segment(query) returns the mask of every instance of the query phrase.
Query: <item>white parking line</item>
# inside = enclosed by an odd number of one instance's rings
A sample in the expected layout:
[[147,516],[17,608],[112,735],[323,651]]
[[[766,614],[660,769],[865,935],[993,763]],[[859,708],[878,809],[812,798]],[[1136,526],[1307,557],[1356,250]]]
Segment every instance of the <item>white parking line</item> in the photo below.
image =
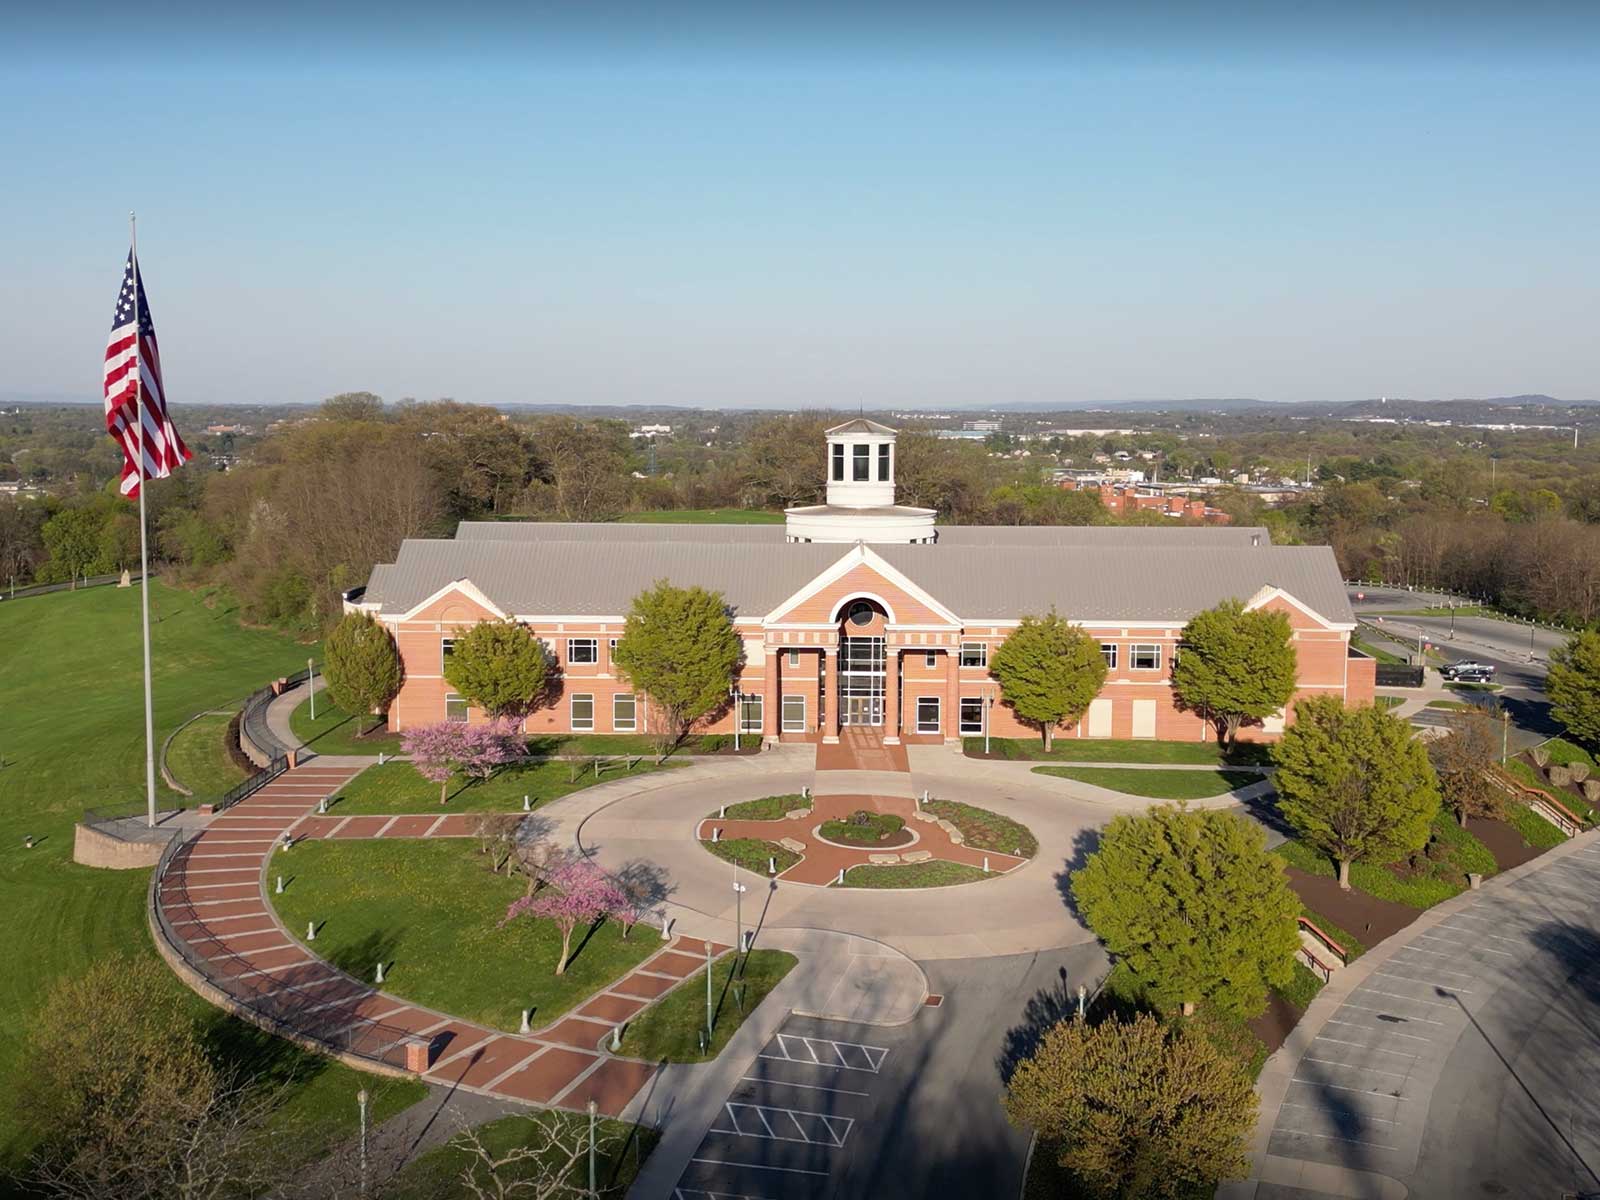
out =
[[[854,1118],[817,1113],[780,1107],[730,1102],[724,1103],[724,1110],[732,1129],[713,1127],[707,1132],[788,1142],[823,1145],[838,1149],[844,1147],[854,1123]],[[796,1136],[778,1132],[768,1118],[770,1113],[773,1118],[786,1117],[795,1130]],[[759,1121],[763,1131],[743,1127],[750,1124],[749,1116],[752,1112]],[[815,1124],[809,1126],[801,1121],[802,1116],[820,1124],[820,1131]],[[746,1115],[742,1126],[740,1118],[741,1113]]]
[[747,1075],[742,1077],[743,1081],[762,1083],[776,1086],[787,1087],[860,1097],[870,1097],[870,1092],[833,1088],[820,1085],[810,1085],[790,1082],[762,1076]]
[[1325,1041],[1337,1044],[1369,1049],[1381,1053],[1402,1056],[1415,1059],[1419,1056],[1413,1053],[1399,1050],[1395,1050],[1369,1043],[1349,1041],[1344,1039],[1334,1038],[1324,1034],[1319,1034],[1313,1041]]
[[[779,1061],[786,1061],[838,1070],[863,1071],[875,1074],[879,1072],[889,1051],[885,1048],[850,1042],[837,1042],[829,1039],[813,1038],[790,1034],[778,1034],[773,1041],[778,1054],[763,1050],[757,1057]],[[844,1049],[856,1050],[866,1065],[853,1065]],[[817,1047],[825,1047],[832,1052],[827,1062],[818,1053]],[[792,1043],[798,1044],[798,1048],[805,1051],[804,1056],[799,1055]]]
[[[1390,959],[1391,965],[1398,965],[1402,966],[1415,965],[1421,970],[1436,974],[1449,974],[1469,978],[1479,979],[1481,976],[1473,973],[1454,971],[1439,968],[1424,964],[1411,964]],[[1378,977],[1393,978],[1404,981],[1423,983],[1432,983],[1437,981],[1393,974],[1392,972],[1374,971],[1373,975]],[[1470,994],[1470,989],[1458,988],[1452,985],[1452,990]]]
[[1300,1130],[1291,1130],[1275,1129],[1273,1133],[1280,1133],[1286,1136],[1301,1136],[1332,1140],[1392,1150],[1396,1147],[1385,1144],[1334,1135],[1323,1134]]
[[1438,1001],[1428,1001],[1398,993],[1391,993],[1372,988],[1365,988],[1361,994],[1370,995],[1380,995],[1408,1000],[1408,1002],[1422,1004],[1428,1006],[1447,1008],[1454,1008],[1454,1005]]
[[1432,1019],[1416,1017],[1399,1017],[1395,1014],[1388,1013],[1386,1009],[1363,1006],[1346,1001],[1342,1007],[1352,1009],[1377,1013],[1384,1016],[1393,1016],[1397,1020],[1402,1020],[1408,1022],[1424,1023],[1443,1026],[1445,1022]]
[[759,1170],[773,1171],[785,1173],[815,1176],[826,1176],[829,1172],[823,1171],[764,1165],[756,1163],[745,1163],[698,1157],[690,1158],[691,1163]]
[[[1507,952],[1481,946],[1474,947],[1464,947],[1460,949],[1467,954],[1475,952],[1498,955],[1506,957],[1517,957],[1517,955]],[[1439,938],[1435,935],[1424,933],[1417,936],[1419,940],[1424,939],[1441,940],[1451,944],[1456,944],[1449,938]],[[1404,950],[1436,954],[1444,954],[1444,952],[1427,950],[1412,946],[1407,946]],[[1460,957],[1458,956],[1445,955],[1453,957]]]
[[[1323,1106],[1284,1101],[1279,1107],[1303,1108],[1313,1111],[1326,1111]],[[1395,1120],[1362,1114],[1357,1114],[1359,1120],[1390,1124],[1397,1124]]]
[[[1356,1029],[1382,1033],[1384,1037],[1402,1038],[1421,1041],[1432,1045],[1432,1039],[1416,1035],[1402,1033],[1395,1031],[1374,1029],[1372,1026],[1356,1022],[1338,1020],[1337,1018],[1330,1018],[1325,1024],[1346,1025]],[[1348,1007],[1359,1007],[1357,1006],[1345,1005]]]
[[1332,1066],[1361,1071],[1389,1075],[1404,1079],[1410,1077],[1410,1072],[1396,1072],[1335,1060],[1329,1060],[1306,1057],[1300,1061]]
[[[1502,935],[1485,932],[1480,932],[1476,929],[1456,927],[1441,924],[1435,928],[1442,929],[1458,929],[1462,932],[1468,933],[1477,938],[1484,938],[1492,940],[1498,940],[1521,946],[1527,945],[1525,939],[1507,937]],[[1494,922],[1498,926],[1502,926],[1504,922]],[[1433,936],[1427,934],[1423,934],[1418,937]]]
[[738,1193],[695,1189],[675,1188],[673,1194],[674,1200],[688,1200],[692,1197],[703,1197],[707,1200],[765,1200],[751,1193]]
[[1331,1084],[1323,1081],[1304,1079],[1298,1076],[1293,1076],[1291,1082],[1298,1082],[1314,1087],[1333,1090],[1340,1090],[1378,1097],[1399,1102],[1405,1102],[1408,1098],[1391,1093],[1378,1091],[1367,1088],[1358,1088]]

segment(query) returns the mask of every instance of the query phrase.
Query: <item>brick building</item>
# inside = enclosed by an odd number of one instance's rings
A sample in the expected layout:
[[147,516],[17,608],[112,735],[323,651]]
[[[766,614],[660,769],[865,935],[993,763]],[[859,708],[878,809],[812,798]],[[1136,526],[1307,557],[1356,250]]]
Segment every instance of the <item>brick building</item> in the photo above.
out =
[[1096,491],[1103,507],[1114,515],[1124,516],[1137,511],[1152,511],[1173,519],[1188,519],[1211,524],[1229,524],[1233,518],[1227,512],[1209,506],[1204,499],[1166,491],[1156,485],[1143,485],[1105,481],[1091,481],[1068,478],[1058,482],[1063,491]]
[[[1371,702],[1374,662],[1349,647],[1355,622],[1332,552],[1326,547],[1274,547],[1264,529],[1243,527],[942,527],[931,510],[894,504],[895,432],[859,419],[829,430],[827,503],[791,509],[784,527],[462,522],[454,539],[409,539],[348,606],[371,612],[392,629],[405,663],[405,684],[389,711],[390,728],[483,717],[449,689],[442,669],[458,631],[481,620],[515,617],[546,644],[560,676],[557,698],[527,718],[528,732],[649,732],[651,708],[612,667],[611,655],[633,598],[661,578],[722,593],[746,648],[733,699],[703,727],[709,732],[741,731],[770,740],[825,740],[837,737],[842,724],[880,728],[886,741],[932,742],[990,731],[996,736],[1036,736],[1004,705],[987,660],[1023,615],[1060,611],[1100,641],[1109,669],[1105,686],[1083,719],[1058,736],[1198,740],[1211,735],[1203,720],[1175,706],[1168,678],[1182,627],[1192,615],[1230,597],[1288,614],[1299,664],[1300,694],[1336,694],[1354,703]],[[1254,732],[1271,736],[1293,711]]]

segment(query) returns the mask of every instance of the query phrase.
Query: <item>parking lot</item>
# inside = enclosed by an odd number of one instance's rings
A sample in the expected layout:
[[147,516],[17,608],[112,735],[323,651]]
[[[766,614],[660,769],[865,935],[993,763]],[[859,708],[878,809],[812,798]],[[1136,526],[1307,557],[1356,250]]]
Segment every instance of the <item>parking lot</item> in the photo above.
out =
[[790,1197],[841,1197],[861,1194],[851,1185],[860,1174],[859,1159],[874,1154],[874,1143],[883,1138],[882,1115],[890,1106],[883,1102],[901,1086],[892,1070],[900,1044],[917,1025],[889,1029],[791,1017],[771,1040],[725,1103],[720,1117],[696,1151],[674,1194],[682,1200],[740,1197],[786,1200]]

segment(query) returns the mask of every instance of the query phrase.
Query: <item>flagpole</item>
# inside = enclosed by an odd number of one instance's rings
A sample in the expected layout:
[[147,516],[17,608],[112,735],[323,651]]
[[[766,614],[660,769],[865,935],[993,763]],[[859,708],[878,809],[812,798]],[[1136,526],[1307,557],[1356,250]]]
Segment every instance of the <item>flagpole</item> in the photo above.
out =
[[141,289],[137,256],[136,215],[130,210],[130,252],[133,268],[134,350],[135,399],[134,412],[136,432],[136,482],[138,486],[141,580],[141,611],[143,654],[143,684],[146,763],[147,824],[153,828],[156,824],[155,767],[151,670],[147,539],[146,524],[142,372],[142,324],[144,315],[140,302]]

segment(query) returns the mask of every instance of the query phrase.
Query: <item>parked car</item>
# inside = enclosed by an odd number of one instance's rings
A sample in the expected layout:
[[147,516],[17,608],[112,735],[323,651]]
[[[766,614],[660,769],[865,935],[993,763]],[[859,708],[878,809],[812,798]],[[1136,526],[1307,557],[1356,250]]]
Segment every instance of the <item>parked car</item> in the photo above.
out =
[[1495,671],[1494,665],[1467,660],[1446,665],[1440,672],[1442,678],[1448,681],[1483,683],[1491,682]]

